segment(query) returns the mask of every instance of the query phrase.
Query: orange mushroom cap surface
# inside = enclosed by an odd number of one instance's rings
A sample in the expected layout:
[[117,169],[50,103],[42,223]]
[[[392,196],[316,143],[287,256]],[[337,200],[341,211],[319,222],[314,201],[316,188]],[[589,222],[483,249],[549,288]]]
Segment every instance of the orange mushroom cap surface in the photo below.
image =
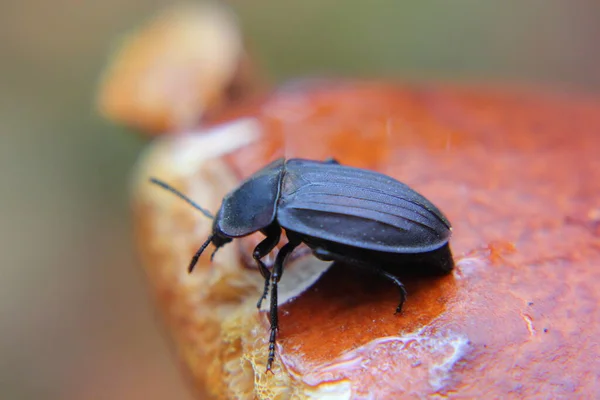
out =
[[[466,398],[592,397],[599,392],[600,350],[600,290],[600,134],[600,103],[594,100],[498,90],[395,86],[391,84],[356,82],[315,82],[281,89],[262,101],[230,109],[211,122],[212,128],[193,137],[177,136],[157,144],[140,163],[134,199],[139,247],[152,283],[185,364],[198,388],[215,397],[280,398],[333,395],[343,398],[409,398],[436,395]],[[394,315],[399,293],[389,282],[337,265],[324,272],[280,307],[280,328],[275,374],[264,375],[269,327],[266,315],[254,306],[261,292],[262,280],[251,261],[251,251],[261,235],[244,238],[217,256],[213,265],[203,256],[198,274],[186,275],[186,263],[210,230],[210,223],[188,206],[153,193],[144,179],[151,173],[171,182],[204,206],[216,211],[223,195],[268,162],[281,156],[320,159],[335,156],[341,163],[380,171],[410,185],[439,207],[454,225],[451,243],[456,266],[452,274],[440,277],[401,277],[409,293],[402,315]],[[282,282],[300,275],[300,263],[283,272]],[[189,143],[198,143],[196,154]]]

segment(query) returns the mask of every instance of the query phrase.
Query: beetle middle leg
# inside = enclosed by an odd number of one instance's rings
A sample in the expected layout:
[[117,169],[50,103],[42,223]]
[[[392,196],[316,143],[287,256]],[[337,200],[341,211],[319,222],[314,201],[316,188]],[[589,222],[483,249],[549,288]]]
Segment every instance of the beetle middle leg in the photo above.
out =
[[407,292],[404,285],[397,277],[375,264],[369,264],[341,254],[331,252],[322,248],[315,248],[313,251],[316,257],[325,261],[336,261],[363,269],[371,273],[374,272],[380,276],[392,282],[396,286],[397,286],[400,292],[400,301],[396,309],[395,314],[397,314],[401,312],[407,297]]
[[275,355],[275,347],[278,328],[278,301],[277,297],[278,293],[278,289],[277,285],[281,277],[285,260],[301,242],[292,238],[288,235],[289,242],[283,246],[277,255],[271,276],[271,287],[270,310],[270,325],[269,352],[266,370],[271,372],[272,365]]
[[253,252],[253,257],[257,264],[260,272],[264,279],[264,287],[262,295],[258,301],[257,308],[261,309],[262,302],[268,295],[269,286],[271,274],[265,264],[260,260],[272,251],[276,247],[280,240],[281,232],[281,227],[274,225],[272,225],[263,232],[267,237],[256,246]]

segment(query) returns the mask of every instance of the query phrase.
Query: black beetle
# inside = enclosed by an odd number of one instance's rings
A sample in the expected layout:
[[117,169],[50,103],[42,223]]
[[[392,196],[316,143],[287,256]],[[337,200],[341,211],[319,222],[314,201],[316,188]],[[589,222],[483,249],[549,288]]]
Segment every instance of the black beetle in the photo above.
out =
[[[219,248],[233,240],[259,231],[267,237],[254,248],[253,256],[265,281],[264,291],[257,306],[265,299],[271,285],[269,354],[267,364],[267,371],[271,370],[274,357],[278,326],[277,288],[286,258],[301,243],[307,244],[317,258],[366,268],[381,275],[399,287],[401,297],[396,312],[400,312],[406,298],[406,290],[398,278],[382,267],[408,263],[411,269],[418,269],[420,265],[426,265],[435,272],[446,273],[454,267],[448,244],[451,233],[451,225],[444,215],[428,200],[404,184],[388,176],[372,171],[340,165],[334,158],[322,162],[302,159],[279,159],[266,166],[225,196],[216,217],[164,182],[152,178],[151,181],[174,193],[214,220],[212,233],[192,258],[189,268],[190,273],[205,249],[211,243],[216,247],[211,259]],[[271,272],[261,260],[279,244],[282,227],[289,241],[280,249]]]

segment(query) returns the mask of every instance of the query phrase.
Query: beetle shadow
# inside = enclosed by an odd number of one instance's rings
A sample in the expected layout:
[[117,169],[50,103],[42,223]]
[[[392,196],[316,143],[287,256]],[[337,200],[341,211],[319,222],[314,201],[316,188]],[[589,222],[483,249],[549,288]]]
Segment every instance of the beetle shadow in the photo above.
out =
[[361,268],[339,262],[335,262],[310,288],[291,301],[281,306],[282,314],[280,325],[281,332],[280,339],[283,346],[300,346],[306,350],[305,355],[314,360],[332,359],[344,352],[383,337],[396,336],[413,332],[427,325],[446,311],[446,304],[456,296],[456,282],[451,270],[443,271],[428,262],[439,257],[451,255],[448,249],[424,258],[420,256],[402,257],[399,263],[384,269],[397,277],[405,286],[408,294],[402,312],[396,315],[395,311],[400,299],[400,292],[394,284],[371,269]]
[[[405,254],[397,256],[393,265],[374,262],[374,266],[358,266],[336,262],[331,267],[332,274],[342,274],[346,275],[353,270],[356,275],[355,279],[360,284],[362,292],[372,295],[385,292],[396,291],[397,302],[400,300],[400,291],[397,285],[379,271],[384,271],[397,278],[405,286],[407,297],[404,307],[410,307],[410,299],[419,299],[421,303],[426,302],[428,293],[441,283],[452,279],[450,272],[455,268],[450,246],[446,245],[441,248],[431,252],[415,254]],[[377,295],[373,297],[374,301],[378,301]]]
[[394,265],[382,265],[381,268],[399,277],[410,277],[427,279],[446,275],[455,268],[454,259],[450,248],[447,244],[436,250],[424,253],[410,254],[404,254],[396,256]]

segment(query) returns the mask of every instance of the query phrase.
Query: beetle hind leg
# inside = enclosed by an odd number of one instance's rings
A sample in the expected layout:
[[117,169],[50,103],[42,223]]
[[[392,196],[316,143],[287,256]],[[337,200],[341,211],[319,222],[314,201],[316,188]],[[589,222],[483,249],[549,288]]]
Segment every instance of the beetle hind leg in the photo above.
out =
[[375,273],[393,283],[400,290],[400,301],[396,309],[395,314],[397,314],[401,312],[407,297],[407,292],[403,283],[397,277],[381,268],[377,265],[358,261],[354,258],[331,252],[322,248],[315,248],[313,251],[315,256],[320,259],[326,261],[335,261],[339,262],[363,269],[370,273]]
[[397,314],[401,312],[407,296],[407,292],[402,282],[395,276],[380,268],[376,268],[377,273],[381,276],[387,279],[396,285],[400,291],[400,301],[396,309],[395,314]]

